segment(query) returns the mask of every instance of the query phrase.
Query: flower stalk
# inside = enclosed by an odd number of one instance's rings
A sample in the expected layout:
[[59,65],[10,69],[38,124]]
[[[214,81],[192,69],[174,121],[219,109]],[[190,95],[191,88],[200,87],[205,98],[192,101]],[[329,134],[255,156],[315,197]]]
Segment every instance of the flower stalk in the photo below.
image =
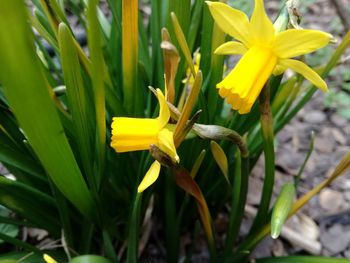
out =
[[261,199],[259,206],[258,211],[250,231],[255,231],[258,227],[266,222],[271,198],[274,184],[275,172],[275,164],[274,141],[273,121],[272,114],[270,104],[270,88],[267,84],[263,89],[260,95],[259,99],[260,105],[259,104],[260,118],[261,128],[263,140],[263,144],[265,167],[265,174]]

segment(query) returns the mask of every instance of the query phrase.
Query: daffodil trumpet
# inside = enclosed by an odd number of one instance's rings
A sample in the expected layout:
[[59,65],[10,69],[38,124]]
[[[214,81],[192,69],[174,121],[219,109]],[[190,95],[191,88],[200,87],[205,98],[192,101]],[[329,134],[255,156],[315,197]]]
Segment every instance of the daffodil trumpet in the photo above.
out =
[[219,95],[236,110],[241,114],[249,113],[253,105],[260,93],[264,85],[272,74],[279,75],[289,68],[302,75],[314,85],[324,91],[328,90],[327,85],[317,73],[305,64],[297,60],[291,58],[312,52],[327,45],[331,39],[331,35],[322,31],[301,29],[291,29],[281,32],[277,32],[265,12],[263,0],[255,0],[255,7],[252,15],[249,20],[246,14],[223,3],[206,1],[213,17],[218,26],[226,33],[237,40],[227,42],[217,48],[214,53],[222,55],[236,54],[237,55],[243,55],[232,71],[216,86],[219,91]]
[[[160,107],[159,115],[156,119],[144,118],[114,117],[112,124],[112,134],[111,147],[115,149],[115,151],[119,153],[143,150],[150,150],[153,144],[163,152],[169,156],[173,162],[178,163],[179,160],[174,143],[173,132],[168,129],[166,125],[167,125],[170,118],[170,112],[165,97],[159,88],[156,92]],[[138,187],[138,192],[142,192],[148,187],[155,182],[158,177],[160,172],[161,164],[156,160],[151,166]]]

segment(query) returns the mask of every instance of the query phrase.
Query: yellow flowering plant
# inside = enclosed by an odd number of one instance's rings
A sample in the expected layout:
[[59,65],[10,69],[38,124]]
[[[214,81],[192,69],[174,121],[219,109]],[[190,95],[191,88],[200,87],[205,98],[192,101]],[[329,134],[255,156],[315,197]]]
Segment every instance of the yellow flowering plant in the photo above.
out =
[[223,31],[238,41],[230,41],[223,44],[216,49],[214,53],[220,55],[236,54],[243,55],[233,70],[220,82],[217,85],[221,97],[226,99],[227,103],[231,104],[233,109],[238,110],[240,114],[245,114],[249,112],[251,108],[271,74],[282,74],[288,67],[301,75],[323,91],[328,91],[327,85],[317,73],[302,62],[290,58],[306,54],[314,51],[327,45],[331,39],[331,35],[321,31],[301,29],[291,29],[280,32],[275,28],[270,20],[265,13],[263,0],[256,0],[254,10],[250,19],[242,12],[223,3],[206,1],[209,7],[211,13],[215,21]]
[[[153,246],[160,253],[155,256],[165,262],[191,261],[199,250],[208,262],[249,262],[251,253],[259,242],[267,235],[277,238],[285,221],[299,210],[314,196],[350,167],[350,153],[345,154],[329,178],[305,194],[300,191],[301,175],[313,148],[312,138],[305,161],[295,178],[282,187],[274,205],[271,201],[273,192],[277,192],[275,181],[275,136],[303,107],[318,89],[328,91],[326,76],[337,65],[341,66],[340,57],[350,44],[350,33],[346,34],[329,58],[315,68],[308,67],[303,56],[329,44],[332,35],[321,31],[301,28],[296,24],[294,0],[282,1],[282,8],[274,25],[266,14],[263,0],[235,1],[236,6],[251,5],[254,9],[250,18],[243,12],[230,6],[226,1],[182,0],[149,1],[143,0],[106,0],[101,6],[98,0],[75,1],[37,0],[2,0],[0,11],[0,161],[8,171],[0,176],[0,213],[0,223],[5,226],[0,232],[0,239],[13,246],[6,246],[0,259],[10,262],[92,262],[96,263],[153,261]],[[246,235],[240,234],[249,188],[249,175],[263,153],[265,167],[262,194],[252,225]],[[320,262],[341,263],[347,260],[306,256],[257,259],[257,262]],[[27,228],[42,228],[43,242],[26,237]],[[218,231],[216,222],[222,216],[228,221],[225,231]],[[237,63],[226,63],[223,55],[242,55]],[[294,74],[283,74],[289,68]]]
[[[159,117],[155,119],[139,118],[117,117],[113,118],[112,127],[112,131],[111,146],[118,152],[124,152],[144,150],[149,150],[151,145],[155,145],[156,146],[165,153],[177,164],[180,160],[178,155],[177,155],[174,143],[173,132],[166,128],[170,118],[170,112],[164,96],[160,89],[157,89],[157,97],[159,102],[160,110]],[[138,188],[138,192],[143,192],[148,187],[155,182],[159,175],[160,169],[160,163],[156,160],[147,172]]]

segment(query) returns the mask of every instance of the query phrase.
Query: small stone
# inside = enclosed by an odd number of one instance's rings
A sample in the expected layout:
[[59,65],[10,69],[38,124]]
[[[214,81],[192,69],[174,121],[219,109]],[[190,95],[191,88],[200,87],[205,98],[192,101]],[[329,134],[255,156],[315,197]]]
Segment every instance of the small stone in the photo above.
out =
[[346,201],[350,202],[350,191],[345,191],[344,193],[344,197]]
[[339,253],[345,250],[350,243],[350,235],[345,235],[343,227],[339,224],[335,224],[330,228],[323,234],[321,236],[321,240],[323,247],[325,247],[331,254],[332,255]]
[[337,129],[332,129],[332,134],[334,137],[335,141],[339,143],[341,145],[346,145],[347,141],[346,137],[344,136],[342,132]]
[[272,252],[273,256],[278,257],[286,255],[285,248],[284,250],[284,246],[281,240],[277,239],[276,241],[275,239],[272,245]]
[[306,112],[303,118],[305,122],[312,124],[322,124],[326,119],[326,114],[321,111],[308,111],[310,112]]
[[343,127],[347,124],[347,120],[344,118],[336,114],[332,114],[331,118],[331,122],[337,126],[339,127]]
[[9,173],[5,166],[4,167],[2,163],[0,163],[0,173],[1,175],[5,175]]
[[349,260],[350,256],[350,250],[348,250],[344,252],[345,259],[346,258],[348,258]]
[[315,149],[323,153],[332,153],[333,151],[334,145],[334,141],[324,137],[320,137],[315,139]]
[[249,186],[248,190],[247,203],[252,205],[256,205],[260,203],[261,196],[261,192],[263,185],[262,181],[260,179],[253,177],[249,177]]
[[319,198],[320,206],[325,210],[329,212],[338,212],[341,207],[344,201],[343,193],[327,188],[320,193]]

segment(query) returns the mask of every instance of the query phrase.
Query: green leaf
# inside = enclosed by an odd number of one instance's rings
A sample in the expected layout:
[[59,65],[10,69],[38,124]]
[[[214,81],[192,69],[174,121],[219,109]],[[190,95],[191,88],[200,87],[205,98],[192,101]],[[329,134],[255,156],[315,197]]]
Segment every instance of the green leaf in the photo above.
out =
[[110,263],[112,262],[102,256],[92,255],[82,255],[84,256],[80,256],[76,257],[69,261],[69,263]]
[[124,105],[128,113],[132,115],[139,111],[143,109],[141,101],[141,93],[138,87],[138,0],[122,0],[122,54],[123,76],[123,85]]
[[[18,235],[19,231],[19,230],[18,226],[10,224],[6,224],[2,223],[0,225],[0,233],[1,233],[14,238],[15,237]],[[10,212],[10,211],[5,208],[0,206],[0,216],[7,217],[9,216]],[[0,244],[4,242],[4,241],[0,239]]]
[[91,77],[93,89],[95,110],[96,123],[97,163],[97,167],[99,172],[98,177],[94,180],[96,180],[96,191],[97,191],[104,167],[106,136],[106,122],[105,99],[105,95],[104,76],[106,73],[106,69],[101,47],[101,32],[100,27],[97,16],[97,5],[98,1],[93,0],[88,2],[87,14],[88,22],[88,43],[91,61]]
[[26,218],[32,222],[36,225],[46,229],[53,235],[59,236],[60,230],[60,225],[58,219],[57,211],[55,206],[54,199],[47,195],[37,190],[22,183],[8,179],[4,177],[0,177],[0,203],[4,206],[13,211]]
[[78,150],[83,164],[84,170],[90,180],[90,184],[94,184],[92,178],[93,176],[92,149],[94,145],[94,133],[95,131],[93,122],[94,118],[94,111],[92,110],[91,103],[89,100],[86,87],[84,87],[78,55],[74,45],[73,37],[69,29],[65,24],[61,23],[59,27],[58,36],[59,46],[63,73],[66,86],[66,91],[69,107],[72,117],[72,122],[74,126],[75,138],[79,146]]
[[[50,177],[60,190],[82,213],[91,218],[94,212],[94,203],[74,157],[66,137],[52,98],[53,95],[45,78],[39,61],[36,55],[33,42],[33,36],[29,25],[27,24],[28,18],[24,2],[18,1],[4,0],[0,12],[0,37],[2,40],[0,43],[0,80],[5,89],[5,94],[14,113],[30,144],[36,154]],[[16,25],[16,30],[13,29],[13,25]],[[19,56],[22,60],[18,63]]]

